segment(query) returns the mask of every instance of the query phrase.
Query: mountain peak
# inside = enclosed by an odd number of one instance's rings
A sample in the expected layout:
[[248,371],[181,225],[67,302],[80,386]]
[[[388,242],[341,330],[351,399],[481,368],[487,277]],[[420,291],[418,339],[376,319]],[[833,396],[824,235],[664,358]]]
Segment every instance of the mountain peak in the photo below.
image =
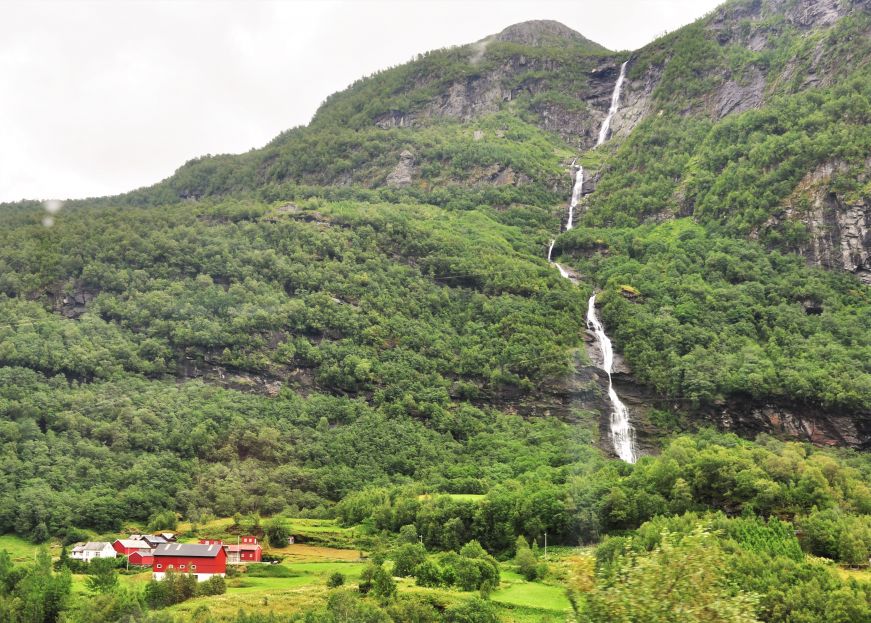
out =
[[514,43],[524,45],[541,47],[565,45],[566,43],[583,44],[602,51],[607,50],[603,46],[586,38],[582,34],[555,20],[530,20],[509,26],[497,34],[490,37],[491,40]]

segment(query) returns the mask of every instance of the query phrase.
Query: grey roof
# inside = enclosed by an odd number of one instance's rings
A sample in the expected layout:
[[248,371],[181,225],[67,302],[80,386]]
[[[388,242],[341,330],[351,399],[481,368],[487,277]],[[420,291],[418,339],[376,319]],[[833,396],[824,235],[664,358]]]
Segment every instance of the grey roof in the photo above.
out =
[[141,539],[151,543],[165,543],[168,541],[163,536],[155,535],[143,535]]
[[218,555],[222,549],[221,545],[169,543],[158,545],[154,552],[154,556],[170,556],[201,557],[211,558]]
[[105,542],[88,542],[83,544],[77,544],[74,546],[73,551],[102,551],[107,546],[111,547],[111,543]]

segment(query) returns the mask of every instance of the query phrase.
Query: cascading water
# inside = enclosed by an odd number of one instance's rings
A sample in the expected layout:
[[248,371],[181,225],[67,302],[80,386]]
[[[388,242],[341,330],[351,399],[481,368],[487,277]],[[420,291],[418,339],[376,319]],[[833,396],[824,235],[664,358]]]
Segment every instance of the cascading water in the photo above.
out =
[[602,369],[608,374],[608,394],[613,406],[613,410],[610,419],[610,434],[613,446],[616,452],[621,459],[629,463],[635,463],[636,457],[634,438],[634,431],[631,425],[627,407],[622,403],[613,387],[612,376],[612,371],[614,355],[611,342],[596,314],[595,303],[596,295],[594,294],[589,298],[587,317],[587,325],[595,335],[602,355]]
[[568,218],[566,229],[567,231],[573,228],[574,211],[580,201],[584,179],[584,174],[583,167],[579,166],[578,171],[576,172],[569,209]]
[[[595,334],[602,356],[602,369],[608,374],[608,394],[613,406],[610,422],[610,436],[614,449],[620,458],[629,463],[635,463],[637,459],[635,447],[634,430],[629,419],[628,409],[620,399],[613,386],[612,373],[614,355],[612,344],[596,315],[595,304],[596,295],[594,293],[589,300],[586,320],[588,328]],[[610,108],[600,130],[597,146],[607,141],[612,119],[618,110],[621,91],[628,60],[621,65],[620,73],[613,92]],[[575,176],[566,228],[567,232],[573,228],[574,211],[580,201],[584,179],[583,167],[579,166]],[[569,279],[574,283],[578,282],[560,264],[552,261],[552,254],[556,240],[551,240],[546,259],[558,269],[561,277]],[[570,166],[575,166],[576,158]]]
[[621,65],[620,73],[612,94],[611,104],[607,115],[601,127],[597,142],[597,146],[601,145],[607,140],[611,122],[619,107],[620,96],[623,82],[624,82],[626,69],[628,60]]
[[558,263],[552,261],[552,252],[555,244],[555,240],[551,240],[548,250],[547,256],[547,260],[557,268],[561,276],[562,277],[568,279],[574,283],[576,282],[568,272],[565,268],[564,268]]

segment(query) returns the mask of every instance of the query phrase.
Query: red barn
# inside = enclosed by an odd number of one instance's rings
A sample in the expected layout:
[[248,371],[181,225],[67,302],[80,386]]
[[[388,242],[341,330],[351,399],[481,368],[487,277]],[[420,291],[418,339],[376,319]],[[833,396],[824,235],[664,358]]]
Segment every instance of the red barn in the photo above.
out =
[[151,567],[153,563],[154,557],[151,550],[140,550],[132,552],[128,557],[128,561],[130,565]]
[[146,542],[142,540],[124,539],[118,539],[111,545],[118,554],[129,556],[135,552],[140,551],[146,551],[150,552],[151,546]]
[[204,581],[216,575],[225,576],[227,560],[227,555],[223,547],[217,544],[192,544],[171,543],[159,545],[154,551],[153,564],[153,579],[162,581],[169,570],[177,573],[195,575],[198,581]]

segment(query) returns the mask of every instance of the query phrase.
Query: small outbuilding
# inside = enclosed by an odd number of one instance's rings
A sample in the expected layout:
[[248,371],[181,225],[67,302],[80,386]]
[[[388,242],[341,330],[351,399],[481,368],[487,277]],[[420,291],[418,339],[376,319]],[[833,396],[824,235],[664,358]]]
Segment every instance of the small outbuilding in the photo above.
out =
[[153,550],[149,549],[145,550],[138,550],[131,553],[128,557],[128,561],[130,565],[145,567],[152,567],[154,559]]
[[135,552],[140,551],[145,551],[150,552],[153,548],[148,543],[143,540],[127,539],[117,539],[112,545],[116,552],[120,555],[124,555],[129,556]]

